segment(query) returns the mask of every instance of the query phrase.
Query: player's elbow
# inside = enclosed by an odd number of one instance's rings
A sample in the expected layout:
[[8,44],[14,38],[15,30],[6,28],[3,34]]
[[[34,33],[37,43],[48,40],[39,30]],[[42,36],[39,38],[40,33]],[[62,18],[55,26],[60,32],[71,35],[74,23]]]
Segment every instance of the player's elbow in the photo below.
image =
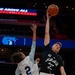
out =
[[61,75],[66,75],[66,73],[63,66],[61,66],[60,69]]
[[66,73],[63,74],[66,75]]
[[61,75],[66,75],[66,73],[64,72],[62,72]]
[[49,31],[45,31],[46,36],[48,33],[49,35]]
[[66,73],[61,74],[64,75],[66,75]]

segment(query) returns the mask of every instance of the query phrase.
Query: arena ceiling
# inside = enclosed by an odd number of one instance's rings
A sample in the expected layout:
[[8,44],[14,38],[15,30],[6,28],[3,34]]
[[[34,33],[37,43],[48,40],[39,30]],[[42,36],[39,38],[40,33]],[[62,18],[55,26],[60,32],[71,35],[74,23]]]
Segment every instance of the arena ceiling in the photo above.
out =
[[[43,19],[43,15],[45,15],[46,10],[49,5],[53,3],[53,4],[57,4],[59,6],[60,10],[60,11],[57,17],[56,16],[57,20],[57,24],[59,25],[59,29],[61,30],[64,29],[64,30],[70,38],[75,39],[75,32],[74,34],[75,30],[75,26],[74,28],[75,22],[75,0],[1,0],[0,3],[0,7],[15,8],[29,8],[38,10],[38,15],[37,19],[33,18],[31,18],[32,21],[32,19],[41,21]],[[64,26],[61,26],[64,24],[66,28],[67,26],[68,28],[68,30],[63,28]],[[4,17],[0,15],[0,18]],[[2,28],[1,26],[0,28]],[[21,16],[20,17],[21,19]]]

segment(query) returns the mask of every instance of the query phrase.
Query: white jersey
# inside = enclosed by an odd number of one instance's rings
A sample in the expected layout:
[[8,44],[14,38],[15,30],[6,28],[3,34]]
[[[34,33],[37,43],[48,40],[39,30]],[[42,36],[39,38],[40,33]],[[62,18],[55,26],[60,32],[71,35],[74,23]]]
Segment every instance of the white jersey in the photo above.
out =
[[18,67],[21,72],[22,75],[39,75],[39,71],[38,66],[39,65],[35,64],[31,61],[29,56],[26,57],[26,58],[19,63],[18,62]]

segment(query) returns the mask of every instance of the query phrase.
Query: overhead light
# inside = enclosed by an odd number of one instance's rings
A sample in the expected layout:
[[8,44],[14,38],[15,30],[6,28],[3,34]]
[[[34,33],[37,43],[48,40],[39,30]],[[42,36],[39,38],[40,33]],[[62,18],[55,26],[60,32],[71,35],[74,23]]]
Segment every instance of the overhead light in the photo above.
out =
[[44,7],[47,8],[47,6]]
[[65,7],[68,8],[68,6]]
[[35,5],[32,6],[35,7]]
[[71,9],[74,10],[74,8]]
[[21,48],[20,51],[22,50]]
[[45,5],[45,3],[42,4]]
[[4,51],[4,49],[1,50]]
[[37,4],[36,2],[35,5]]

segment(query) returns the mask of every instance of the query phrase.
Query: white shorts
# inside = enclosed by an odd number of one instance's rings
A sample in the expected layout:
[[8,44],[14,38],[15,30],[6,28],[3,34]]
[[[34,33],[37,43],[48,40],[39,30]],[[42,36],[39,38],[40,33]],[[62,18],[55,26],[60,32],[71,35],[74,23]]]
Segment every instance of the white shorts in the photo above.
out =
[[54,75],[56,74],[51,74],[40,72],[40,75]]

